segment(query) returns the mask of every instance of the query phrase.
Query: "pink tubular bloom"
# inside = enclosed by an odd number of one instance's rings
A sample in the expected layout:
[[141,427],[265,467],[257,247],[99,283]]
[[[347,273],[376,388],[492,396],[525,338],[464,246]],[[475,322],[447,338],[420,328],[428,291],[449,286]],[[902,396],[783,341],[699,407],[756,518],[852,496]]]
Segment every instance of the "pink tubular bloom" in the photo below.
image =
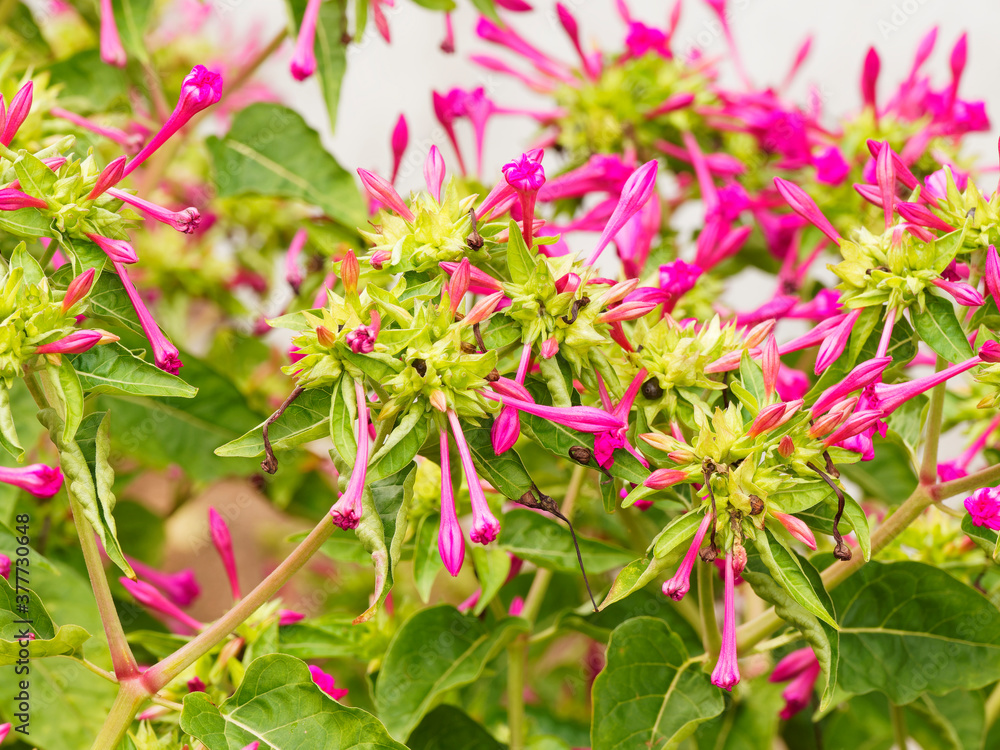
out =
[[317,62],[314,51],[316,28],[322,0],[309,0],[305,9],[296,42],[295,50],[290,65],[290,70],[294,78],[299,81],[307,79],[315,73],[317,66]]
[[774,183],[779,193],[782,197],[795,212],[814,225],[835,243],[839,245],[841,239],[839,234],[833,226],[820,210],[813,199],[800,186],[778,177],[774,177]]
[[990,244],[986,255],[984,276],[986,289],[998,304],[1000,304],[1000,256],[994,246]]
[[907,401],[943,382],[962,373],[983,362],[982,357],[976,356],[928,376],[904,383],[892,384],[876,383],[873,387],[877,405],[884,414],[890,414]]
[[0,191],[0,211],[14,211],[25,208],[35,208],[44,209],[48,208],[48,204],[45,200],[34,197],[14,188],[2,188]]
[[512,406],[520,411],[549,420],[580,431],[596,433],[604,431],[620,429],[627,426],[617,417],[597,408],[585,406],[559,407],[546,406],[507,396],[501,397],[483,390],[482,395],[493,400],[501,401],[505,406]]
[[115,188],[108,188],[106,192],[116,198],[139,209],[153,218],[185,234],[193,234],[201,222],[200,212],[195,207],[189,207],[177,212],[171,211],[159,205]]
[[824,184],[836,186],[841,184],[847,177],[850,172],[850,166],[837,146],[831,146],[813,158],[813,165],[816,169],[816,180]]
[[124,168],[123,177],[128,175],[158,149],[196,114],[220,100],[222,93],[222,77],[216,73],[201,65],[196,65],[182,82],[181,93],[176,106],[160,130]]
[[183,365],[180,359],[179,351],[175,345],[166,338],[146,306],[129,276],[126,267],[120,262],[115,261],[114,265],[127,295],[134,308],[144,333],[148,339],[154,355],[154,359],[157,367],[175,376]]
[[348,689],[342,689],[336,688],[336,682],[335,678],[314,665],[310,665],[309,669],[313,682],[325,693],[334,700],[339,701],[349,693]]
[[122,179],[127,161],[127,157],[120,156],[110,162],[102,171],[99,175],[94,187],[87,197],[90,200],[94,200],[120,181]]
[[[141,148],[143,139],[142,135],[138,133],[129,133],[116,127],[103,126],[85,117],[59,107],[53,107],[48,111],[51,115],[64,119],[81,128],[107,138],[120,145],[128,153],[135,153]],[[115,160],[124,162],[128,159],[123,156]]]
[[863,309],[857,308],[846,314],[830,335],[822,339],[815,365],[815,373],[819,374],[829,367],[843,352],[847,345],[854,325],[860,316]]
[[166,573],[145,564],[138,560],[128,557],[128,561],[136,573],[156,587],[172,602],[180,607],[189,606],[202,593],[193,571],[189,568],[173,573]]
[[[491,440],[495,453],[499,455],[512,448],[520,436],[520,422],[518,410],[511,406],[503,406],[491,429]],[[526,396],[526,400],[530,400],[530,394],[522,387],[531,361],[532,345],[528,343],[523,345],[518,367],[513,383],[514,389],[523,389],[522,396]]]
[[367,170],[359,168],[357,171],[368,193],[377,201],[400,216],[407,221],[412,221],[416,218],[392,185],[383,178]]
[[490,509],[475,469],[471,453],[465,439],[457,414],[452,410],[448,410],[447,414],[460,456],[472,506],[473,522],[470,537],[473,542],[486,545],[495,540],[500,530],[500,524]]
[[434,199],[439,203],[441,202],[441,192],[446,173],[446,169],[444,159],[436,145],[430,147],[424,166],[424,172],[425,182],[428,190]]
[[811,411],[814,418],[825,411],[848,394],[866,387],[879,379],[892,361],[891,357],[876,357],[858,365],[847,374],[841,382],[830,387],[824,391],[812,406]]
[[100,235],[90,233],[85,235],[102,249],[115,264],[131,264],[138,262],[138,257],[134,249],[128,241],[104,237]]
[[197,632],[203,628],[204,624],[189,615],[170,601],[151,584],[141,581],[133,581],[126,577],[120,577],[119,581],[132,596],[141,604],[149,609],[160,613],[181,623]]
[[919,203],[904,202],[896,203],[896,210],[902,218],[908,221],[921,226],[946,232],[954,231],[955,228],[945,222],[924,205]]
[[465,548],[463,533],[457,515],[453,490],[450,462],[448,434],[447,429],[442,427],[439,432],[441,480],[441,517],[438,539],[438,548],[440,556],[446,568],[453,577],[458,575],[464,562]]
[[805,523],[793,515],[787,514],[771,509],[769,513],[773,516],[787,529],[790,534],[811,549],[815,551],[818,547],[813,532]]
[[985,487],[976,490],[971,496],[964,501],[964,506],[971,516],[975,526],[985,526],[990,529],[1000,531],[1000,488],[994,487]]
[[679,601],[690,591],[690,575],[700,547],[713,519],[712,513],[706,513],[697,530],[686,554],[673,577],[664,583],[662,587],[662,593],[675,601]]
[[303,274],[299,264],[299,258],[308,238],[308,232],[304,229],[299,229],[294,236],[284,259],[285,275],[286,280],[296,294],[299,292],[303,278]]
[[780,714],[781,719],[787,720],[807,706],[811,700],[814,687],[821,670],[820,665],[811,647],[805,647],[789,654],[779,661],[769,678],[769,682],[778,682],[791,681],[782,694],[785,704]]
[[[104,331],[96,330],[78,330],[56,341],[39,346],[34,350],[38,354],[71,354],[85,352],[101,342],[105,335]],[[111,340],[117,340],[116,336]]]
[[209,507],[209,527],[211,539],[222,561],[231,589],[234,600],[238,600],[242,598],[230,531],[226,522],[213,507]]
[[102,61],[108,64],[123,68],[127,60],[126,53],[122,45],[113,11],[112,0],[100,0],[100,54]]
[[542,155],[542,150],[535,150],[523,154],[516,159],[504,165],[502,169],[506,182],[516,193],[520,201],[522,216],[522,234],[527,247],[532,247],[532,233],[534,221],[534,209],[537,195],[545,181],[545,173],[541,163]]
[[463,258],[454,272],[451,277],[448,289],[448,293],[450,301],[450,310],[453,317],[455,315],[465,295],[468,290],[471,279],[471,264],[468,258]]
[[279,627],[288,626],[300,622],[306,618],[306,615],[292,610],[284,609],[279,610]]
[[984,304],[984,299],[980,292],[965,282],[957,281],[950,281],[939,278],[931,281],[937,287],[948,293],[958,303],[966,307],[978,307]]
[[466,315],[462,322],[462,326],[471,326],[481,322],[486,319],[495,312],[505,298],[503,291],[497,291],[485,297],[474,305]]
[[11,569],[11,559],[6,555],[0,554],[0,574],[4,579],[9,580],[9,577]]
[[368,410],[366,396],[362,382],[354,381],[358,416],[356,433],[357,455],[347,489],[330,510],[334,523],[339,527],[346,530],[354,529],[358,526],[363,512],[361,503],[368,467],[369,452],[370,448],[368,430]]
[[63,483],[63,476],[60,469],[40,463],[16,467],[0,467],[0,482],[16,486],[31,493],[37,497],[52,497],[59,491]]
[[393,168],[390,182],[394,185],[402,159],[408,144],[409,135],[407,121],[404,114],[401,114],[393,130],[391,140],[391,147],[393,155]]
[[[473,267],[470,270],[470,279],[468,290],[476,294],[490,294],[494,292],[502,290],[501,282],[477,268]],[[443,261],[438,264],[449,276],[453,275],[459,267],[460,263],[452,261]]]
[[14,96],[6,113],[5,123],[0,117],[0,126],[2,126],[2,133],[0,133],[0,141],[4,146],[8,146],[30,112],[33,98],[33,81],[28,81]]
[[866,55],[863,68],[861,84],[862,96],[865,106],[871,108],[875,111],[877,120],[877,98],[876,93],[877,83],[880,71],[880,59],[878,54],[874,47],[870,47]]
[[737,654],[735,616],[735,576],[733,554],[731,551],[726,553],[725,563],[724,617],[721,648],[719,658],[711,676],[711,683],[730,692],[740,680],[740,674]]
[[758,413],[747,432],[748,436],[752,438],[769,431],[776,429],[787,422],[796,414],[803,404],[802,400],[786,404],[782,402],[778,402],[765,407]]
[[658,490],[667,488],[688,480],[689,476],[685,471],[674,469],[657,469],[650,474],[643,483],[645,487]]
[[587,261],[587,266],[596,263],[607,244],[613,239],[632,216],[636,214],[654,194],[658,170],[657,160],[652,160],[637,168],[625,183],[619,199],[598,241],[597,245]]
[[380,330],[381,318],[377,311],[373,309],[371,312],[371,324],[366,326],[364,325],[358,327],[345,336],[345,341],[354,353],[369,354],[374,350],[374,345],[376,341]]

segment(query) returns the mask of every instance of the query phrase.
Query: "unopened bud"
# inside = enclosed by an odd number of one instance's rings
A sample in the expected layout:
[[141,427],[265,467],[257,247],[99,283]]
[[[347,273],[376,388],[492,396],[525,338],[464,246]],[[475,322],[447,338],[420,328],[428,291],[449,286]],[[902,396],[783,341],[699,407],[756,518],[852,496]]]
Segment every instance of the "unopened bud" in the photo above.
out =
[[346,291],[350,293],[356,292],[360,271],[359,264],[353,250],[348,250],[341,264],[340,275]]
[[443,413],[447,411],[447,401],[444,393],[440,390],[434,390],[431,394],[429,398],[431,404],[434,408]]
[[321,325],[316,328],[317,339],[320,345],[326,348],[332,347],[336,342],[336,336],[328,329],[325,326]]

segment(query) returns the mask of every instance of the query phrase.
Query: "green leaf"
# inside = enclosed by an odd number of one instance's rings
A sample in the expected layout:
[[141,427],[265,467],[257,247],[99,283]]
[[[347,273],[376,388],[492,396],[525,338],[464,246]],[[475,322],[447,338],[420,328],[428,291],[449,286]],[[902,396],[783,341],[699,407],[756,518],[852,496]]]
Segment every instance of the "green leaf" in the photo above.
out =
[[368,484],[362,495],[363,514],[355,533],[371,556],[376,578],[372,605],[354,621],[365,622],[373,617],[386,598],[393,584],[395,568],[400,556],[407,527],[407,515],[416,475],[416,465],[411,463],[399,472],[382,480]]
[[[29,658],[33,659],[61,655],[71,655],[81,651],[83,643],[90,639],[90,634],[83,628],[76,625],[67,625],[56,627],[38,596],[21,582],[17,592],[6,579],[0,578],[0,666],[9,666],[18,662],[20,647],[19,642],[27,631],[33,633],[35,638],[27,643]],[[27,601],[18,602],[17,595],[27,597]],[[31,626],[25,626],[24,621],[28,621]]]
[[517,452],[512,448],[498,457],[493,448],[489,428],[476,427],[469,423],[463,423],[463,432],[473,457],[477,469],[481,471],[492,486],[509,499],[518,500],[527,492],[531,491],[533,484]]
[[[143,330],[133,307],[117,275],[112,273],[102,273],[95,281],[88,297],[89,315],[99,320],[103,320],[115,326],[122,326],[137,334],[144,336]],[[71,269],[67,268],[64,276],[61,268],[55,277],[57,282],[68,283],[72,278]]]
[[794,514],[810,508],[835,496],[834,492],[826,482],[821,480],[803,482],[795,485],[793,489],[771,495],[768,499],[769,504],[773,503],[774,507],[782,512]]
[[989,599],[935,567],[915,562],[882,563],[873,561],[865,565],[833,591],[833,598],[840,621],[841,654],[839,680],[844,689],[859,694],[878,690],[898,705],[910,703],[924,693],[940,695],[955,689],[977,689],[1000,680],[1000,612]]
[[256,102],[237,114],[227,135],[223,138],[211,137],[206,141],[215,169],[215,183],[219,197],[230,197],[250,193],[299,199],[320,207],[331,218],[352,229],[365,223],[367,219],[365,203],[350,174],[324,149],[316,132],[307,125],[300,115],[283,106]]
[[414,0],[415,3],[430,10],[448,12],[452,11],[456,7],[454,0]]
[[998,533],[986,526],[976,526],[970,514],[966,514],[962,516],[961,527],[962,531],[982,549],[986,552],[988,557],[992,560],[992,556],[996,548]]
[[72,365],[65,360],[58,366],[49,364],[39,372],[39,379],[47,401],[56,411],[63,423],[62,442],[72,441],[81,422],[84,408],[84,397],[81,383]]
[[955,363],[971,358],[973,353],[963,328],[955,312],[953,303],[949,299],[931,294],[925,294],[926,312],[910,311],[913,325],[920,338],[940,356],[950,363]]
[[458,708],[451,705],[441,705],[429,713],[409,737],[406,745],[412,750],[452,750],[457,747],[463,750],[504,750],[506,746],[500,743],[483,727]]
[[388,436],[384,444],[371,458],[369,465],[368,481],[373,481],[398,472],[410,464],[419,452],[427,439],[430,429],[430,422],[421,408],[413,408],[403,417]]
[[50,437],[59,449],[60,467],[64,475],[66,488],[82,506],[85,516],[100,539],[109,558],[129,577],[134,578],[135,574],[125,559],[116,536],[114,520],[111,514],[116,499],[111,491],[114,476],[107,459],[110,451],[106,413],[91,414],[81,425],[77,439],[85,443],[92,452],[85,453],[80,444],[75,440],[64,441],[64,425],[58,414],[50,407],[39,412],[38,419],[49,431]]
[[31,284],[38,284],[45,277],[45,273],[42,268],[32,255],[27,251],[25,243],[21,242],[15,248],[11,255],[9,265],[12,268],[18,268],[22,269],[24,282]]
[[774,579],[790,594],[793,599],[814,615],[831,626],[837,627],[836,622],[805,572],[805,568],[798,556],[789,551],[767,530],[763,533],[757,533],[754,542],[763,563]]
[[0,211],[0,229],[17,237],[32,238],[37,238],[49,236],[51,231],[49,219],[38,209],[31,206],[13,211]]
[[496,545],[485,546],[474,544],[470,548],[470,554],[477,577],[480,583],[480,594],[473,610],[473,615],[477,616],[481,615],[506,582],[511,565],[511,559],[504,549]]
[[438,535],[440,527],[440,516],[435,513],[421,519],[414,542],[414,580],[417,591],[424,604],[428,602],[433,584],[438,574],[444,567],[438,548]]
[[303,659],[314,659],[348,657],[358,659],[372,658],[384,649],[385,643],[379,638],[375,627],[369,623],[358,624],[333,616],[325,616],[305,620],[279,629],[281,651]]
[[301,750],[308,747],[332,747],[341,750],[406,750],[403,745],[393,741],[376,718],[363,710],[344,706],[324,694],[315,684],[305,663],[288,655],[272,654],[253,660],[237,690],[219,706],[214,705],[206,693],[189,693],[185,698],[180,723],[182,729],[205,744],[208,750],[229,750],[243,747],[255,741],[260,742],[260,750]]
[[[341,83],[347,67],[346,47],[342,40],[343,35],[347,32],[346,25],[345,0],[338,0],[321,4],[315,35],[314,48],[317,64],[317,73],[329,117],[331,131],[335,130],[340,95]],[[288,0],[294,24],[298,28],[301,24],[308,0]]]
[[[269,428],[269,439],[275,451],[289,450],[310,441],[322,438],[329,434],[330,405],[332,397],[332,387],[305,390],[299,396]],[[255,457],[264,455],[262,432],[263,422],[240,437],[215,449],[214,454],[223,457]]]
[[83,390],[94,393],[145,396],[192,398],[197,394],[197,389],[175,376],[136,356],[118,342],[94,347],[85,352],[68,357],[79,377]]
[[475,617],[461,614],[448,604],[417,611],[396,633],[386,652],[375,688],[375,704],[391,735],[404,741],[427,712],[448,692],[477,680],[487,665],[513,637],[526,629],[526,622],[518,618],[508,618],[495,624],[492,629]]
[[354,380],[348,376],[343,376],[334,384],[330,406],[330,430],[329,435],[339,459],[338,471],[341,465],[346,468],[356,465],[357,449],[357,439],[355,435],[358,413],[354,388]]
[[509,237],[506,256],[508,268],[513,284],[526,284],[535,267],[535,257],[525,244],[519,225],[511,219],[508,225]]
[[[557,571],[573,573],[579,571],[579,563],[569,530],[553,518],[525,508],[516,508],[504,514],[504,525],[498,541],[500,546],[517,556],[538,566]],[[578,536],[578,540],[585,567],[588,573],[597,574],[625,565],[632,559],[633,553],[602,541]]]
[[712,686],[707,675],[701,669],[699,660],[691,659],[681,639],[663,620],[647,617],[636,617],[627,621],[613,631],[607,650],[607,664],[593,684],[593,716],[591,738],[593,750],[633,750],[638,747],[656,750],[676,746],[693,732],[699,724],[720,714],[724,705],[720,690]]
[[24,451],[20,444],[11,405],[10,392],[5,385],[0,384],[0,446],[19,462],[23,460]]
[[[812,648],[820,664],[825,681],[820,707],[825,709],[832,701],[836,691],[840,656],[840,641],[838,631],[812,614],[788,594],[769,573],[759,554],[750,549],[747,565],[742,575],[760,597],[774,606],[777,614],[786,622],[798,629]],[[829,610],[834,611],[832,599],[823,586],[819,574],[809,562],[796,555],[799,564]]]
[[68,58],[60,60],[49,67],[50,87],[62,84],[58,104],[68,109],[85,115],[95,112],[106,112],[117,102],[127,103],[129,82],[125,71],[114,66],[106,64],[101,60],[99,50],[95,47],[78,53]]

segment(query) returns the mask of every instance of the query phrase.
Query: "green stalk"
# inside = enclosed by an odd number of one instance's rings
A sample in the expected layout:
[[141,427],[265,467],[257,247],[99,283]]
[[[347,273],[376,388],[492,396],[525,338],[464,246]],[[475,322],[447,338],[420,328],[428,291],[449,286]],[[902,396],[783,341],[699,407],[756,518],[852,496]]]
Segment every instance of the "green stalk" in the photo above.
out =
[[907,730],[904,711],[904,707],[893,704],[890,705],[890,713],[895,743],[898,750],[906,750],[907,746]]
[[228,612],[185,645],[145,672],[142,679],[150,694],[159,691],[184,670],[225,638],[281,589],[285,584],[320,548],[333,532],[335,527],[332,519],[327,513],[313,530],[277,568],[249,594],[241,600]]
[[[508,658],[507,707],[510,750],[522,750],[525,746],[525,724],[524,691],[530,636],[530,632],[517,637],[508,649]],[[544,568],[538,568],[531,586],[525,600],[521,615],[533,628],[552,577],[552,571]],[[560,510],[564,518],[571,519],[574,507],[587,470],[585,466],[576,466],[569,482],[565,498]]]
[[988,697],[985,704],[985,730],[988,731],[1000,716],[1000,682],[994,688]]
[[[933,388],[931,393],[922,460],[919,476],[920,483],[926,485],[933,485],[937,480],[937,469],[939,444],[943,419],[944,402],[947,383],[941,383]],[[936,371],[944,370],[945,362],[943,357],[937,356]]]
[[1000,464],[996,464],[964,477],[935,485],[930,489],[935,501],[941,501],[962,493],[969,492],[983,487],[996,485],[1000,480]]
[[719,631],[715,609],[714,588],[714,577],[716,572],[714,566],[710,564],[696,566],[698,597],[703,642],[705,651],[712,661],[718,656],[721,646],[721,635]]
[[139,709],[149,696],[141,684],[137,681],[131,681],[122,684],[102,729],[92,746],[92,750],[108,750],[112,748],[116,748],[123,739],[127,731]]

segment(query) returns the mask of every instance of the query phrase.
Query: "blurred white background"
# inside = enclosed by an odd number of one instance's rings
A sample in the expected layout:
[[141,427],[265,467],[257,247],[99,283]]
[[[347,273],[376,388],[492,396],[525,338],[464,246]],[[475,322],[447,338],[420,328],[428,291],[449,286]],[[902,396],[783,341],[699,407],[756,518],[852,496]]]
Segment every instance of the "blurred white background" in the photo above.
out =
[[[937,48],[926,69],[935,72],[938,85],[949,79],[948,56],[961,31],[969,32],[969,64],[962,83],[963,98],[985,98],[995,119],[1000,116],[1000,47],[995,40],[1000,28],[1000,4],[992,0],[839,0],[835,2],[792,0],[730,0],[733,33],[755,84],[779,84],[806,34],[814,34],[813,50],[791,93],[799,101],[805,101],[810,86],[818,86],[830,115],[857,108],[862,61],[868,47],[874,44],[883,59],[879,95],[886,96],[908,71],[918,42],[932,26],[940,26]],[[436,141],[450,162],[454,161],[432,114],[430,89],[483,86],[500,105],[530,107],[546,103],[512,79],[481,70],[467,60],[469,54],[488,50],[504,58],[504,52],[479,40],[473,32],[477,16],[468,0],[460,0],[455,16],[456,54],[445,54],[438,48],[444,34],[443,15],[420,8],[409,0],[397,0],[396,8],[386,8],[392,35],[391,45],[378,36],[371,21],[363,42],[350,48],[336,132],[332,134],[316,81],[296,82],[287,71],[293,43],[289,41],[263,72],[266,81],[324,135],[326,144],[347,168],[362,166],[386,173],[391,169],[390,132],[401,111],[409,120],[411,148],[422,154]],[[625,31],[613,0],[565,0],[579,20],[584,45],[595,43],[609,51],[621,50]],[[262,22],[265,36],[286,20],[284,3],[273,0],[217,0],[218,22],[238,37]],[[534,13],[505,15],[519,32],[544,49],[567,60],[576,60],[554,13],[555,0],[533,0]],[[484,164],[486,182],[499,175],[499,167],[522,149],[538,130],[528,118],[502,117],[491,122]],[[684,0],[681,25],[674,45],[683,51],[696,44],[708,55],[725,54],[724,38],[703,0]],[[628,0],[633,14],[651,25],[665,26],[673,0]],[[986,159],[994,160],[996,137],[983,135],[969,141]],[[421,180],[419,166],[400,177],[400,188],[416,186]],[[736,83],[732,68],[725,68],[724,81]],[[421,164],[411,153],[411,164]]]

